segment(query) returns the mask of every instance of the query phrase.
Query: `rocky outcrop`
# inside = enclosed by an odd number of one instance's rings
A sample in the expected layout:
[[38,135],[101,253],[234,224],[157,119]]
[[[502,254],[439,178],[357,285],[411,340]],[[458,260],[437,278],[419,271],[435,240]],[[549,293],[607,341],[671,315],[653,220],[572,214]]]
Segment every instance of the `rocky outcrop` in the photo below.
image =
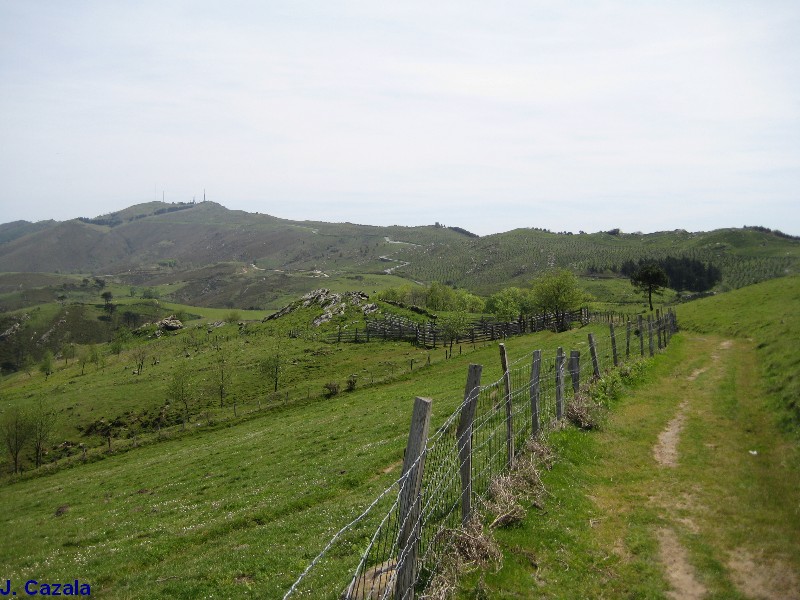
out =
[[374,304],[368,304],[369,296],[362,291],[339,293],[335,293],[325,288],[309,292],[296,301],[286,306],[279,311],[266,317],[264,321],[276,319],[295,311],[300,308],[306,308],[314,306],[318,306],[323,309],[323,313],[311,322],[315,327],[329,321],[335,317],[344,314],[348,306],[353,306],[361,308],[365,315],[376,312],[379,308]]
[[178,330],[183,328],[183,323],[174,315],[172,315],[158,322],[158,328],[164,330],[169,331],[173,331]]

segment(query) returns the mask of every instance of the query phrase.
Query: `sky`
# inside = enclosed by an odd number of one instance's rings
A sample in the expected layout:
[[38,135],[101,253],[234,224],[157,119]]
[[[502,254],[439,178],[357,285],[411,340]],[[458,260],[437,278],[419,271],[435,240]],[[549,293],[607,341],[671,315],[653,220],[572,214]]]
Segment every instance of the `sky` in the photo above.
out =
[[446,224],[484,235],[522,227],[594,232],[618,227],[625,232],[682,229],[693,231],[757,224],[800,236],[800,2],[778,0],[658,1],[443,0],[241,1],[0,0],[0,221],[88,218],[147,201],[185,202],[205,197],[229,208],[293,219],[387,225]]

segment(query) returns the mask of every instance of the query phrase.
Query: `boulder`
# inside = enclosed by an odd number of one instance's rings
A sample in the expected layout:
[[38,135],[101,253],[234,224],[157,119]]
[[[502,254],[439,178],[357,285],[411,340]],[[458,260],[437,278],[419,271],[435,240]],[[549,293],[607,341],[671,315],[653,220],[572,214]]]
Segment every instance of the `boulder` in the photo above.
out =
[[183,323],[174,316],[176,315],[172,315],[158,322],[158,327],[164,330],[171,331],[178,330],[183,328]]

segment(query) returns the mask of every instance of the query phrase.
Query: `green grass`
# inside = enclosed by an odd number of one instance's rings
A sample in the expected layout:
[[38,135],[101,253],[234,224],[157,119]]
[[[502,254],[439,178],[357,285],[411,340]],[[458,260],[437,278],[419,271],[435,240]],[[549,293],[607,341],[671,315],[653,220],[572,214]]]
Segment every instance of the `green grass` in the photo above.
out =
[[[398,475],[414,395],[434,398],[434,428],[460,403],[468,362],[484,364],[484,384],[500,378],[497,344],[463,348],[464,353],[446,361],[442,350],[429,353],[404,344],[324,345],[314,339],[308,314],[299,313],[283,320],[206,330],[193,328],[155,340],[134,340],[119,357],[109,357],[104,371],[89,365],[84,376],[73,362],[52,376],[18,374],[2,380],[2,403],[29,406],[42,396],[62,415],[60,435],[94,444],[86,465],[75,450],[67,468],[5,481],[0,492],[4,538],[0,560],[12,580],[79,577],[103,597],[279,597],[337,529],[352,518]],[[657,528],[672,526],[713,597],[737,597],[728,569],[729,552],[742,549],[798,570],[798,444],[776,432],[780,413],[764,410],[778,407],[788,388],[771,376],[761,343],[796,361],[791,338],[770,339],[777,327],[756,311],[770,295],[793,299],[797,278],[777,281],[766,293],[747,288],[735,294],[754,294],[749,302],[719,319],[715,302],[738,306],[734,293],[679,307],[679,319],[687,330],[705,314],[716,330],[736,327],[737,337],[730,350],[718,350],[723,337],[713,331],[681,333],[616,403],[601,433],[587,433],[568,428],[552,435],[560,459],[544,479],[550,495],[544,511],[531,510],[522,527],[499,532],[506,556],[504,570],[466,580],[462,597],[474,597],[482,590],[490,597],[598,597],[661,597],[669,587],[658,562]],[[102,451],[102,438],[79,438],[75,426],[161,407],[172,368],[188,362],[197,381],[211,376],[217,345],[237,368],[231,389],[244,416],[233,420],[230,396],[222,410],[208,397],[198,406],[187,434],[176,424],[158,434],[140,434],[136,449],[131,439],[116,440],[113,456]],[[692,403],[680,450],[684,458],[678,469],[665,473],[652,462],[652,446],[681,401],[691,395]],[[588,330],[606,340],[606,325],[594,325],[563,334],[544,333],[507,340],[512,361],[538,347],[553,355],[556,346],[585,350]],[[278,348],[287,361],[282,385],[290,390],[289,403],[267,393],[252,365]],[[357,390],[322,399],[322,383],[359,373]],[[133,355],[140,346],[161,362],[147,361],[142,375],[131,375]],[[797,317],[786,310],[781,327],[796,332]],[[336,555],[332,564],[346,580],[347,557]],[[701,366],[710,368],[691,386],[686,377]],[[695,503],[669,504],[689,489]],[[356,550],[363,544],[368,527],[350,540]],[[609,363],[607,344],[602,344],[603,362]],[[61,517],[54,514],[61,505],[70,507]],[[206,426],[206,410],[216,424]]]
[[[800,317],[791,310],[800,279],[792,278],[765,283],[678,308],[683,333],[676,335],[666,353],[651,360],[652,366],[633,382],[617,402],[600,432],[588,433],[569,428],[549,436],[559,460],[543,477],[548,493],[543,510],[530,509],[522,526],[496,532],[506,556],[501,570],[471,575],[462,584],[460,598],[585,597],[663,598],[671,588],[660,554],[658,530],[671,529],[686,552],[697,580],[706,588],[708,598],[742,598],[749,597],[737,583],[743,576],[761,586],[764,597],[785,597],[795,593],[800,567],[800,446],[794,431],[786,431],[788,395],[796,370],[783,368],[798,359],[795,333]],[[678,467],[665,469],[654,460],[653,450],[660,434],[685,403],[686,420],[678,442]],[[756,567],[742,575],[734,566],[736,556],[750,556]]]
[[[427,354],[406,344],[374,343],[338,347],[280,338],[282,348],[295,343],[326,352],[308,363],[341,374],[390,361],[397,371],[383,383],[361,387],[328,399],[313,396],[283,406],[281,402],[259,413],[253,403],[240,405],[242,410],[254,411],[245,419],[183,435],[177,426],[165,433],[165,439],[98,460],[101,449],[94,450],[87,465],[74,456],[70,468],[5,484],[0,492],[4,538],[0,559],[12,580],[74,578],[89,581],[102,597],[129,598],[146,595],[278,598],[337,529],[352,518],[398,475],[414,395],[434,398],[434,428],[460,403],[468,362],[485,363],[484,382],[494,381],[501,376],[497,344],[487,344],[446,361],[442,350],[432,353],[432,365],[421,367]],[[61,390],[48,396],[59,405],[78,403],[93,416],[144,404],[174,359],[162,351],[161,370],[148,366],[139,380],[118,372],[127,358],[108,364],[105,371],[80,378],[71,364],[45,384]],[[512,360],[537,347],[584,345],[587,331],[603,331],[599,325],[561,335],[546,333],[509,339],[507,344]],[[236,345],[250,359],[268,347],[269,337],[260,335],[260,323],[252,333],[224,342],[229,353]],[[25,403],[32,387],[19,385],[3,389],[6,401]],[[340,581],[346,580],[353,557],[340,557]],[[156,342],[163,348],[182,347],[180,335]],[[420,357],[413,373],[407,367],[409,356]],[[70,506],[63,516],[54,515],[60,506]],[[310,376],[300,375],[297,384],[308,383]],[[241,383],[245,390],[256,382]]]

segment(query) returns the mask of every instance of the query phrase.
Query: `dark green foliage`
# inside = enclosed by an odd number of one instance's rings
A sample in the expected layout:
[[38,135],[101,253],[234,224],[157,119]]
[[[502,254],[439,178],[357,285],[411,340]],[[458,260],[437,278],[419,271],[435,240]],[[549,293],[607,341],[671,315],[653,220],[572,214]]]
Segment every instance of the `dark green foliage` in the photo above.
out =
[[630,278],[632,285],[647,295],[650,309],[653,310],[652,297],[653,293],[659,294],[669,284],[669,280],[665,271],[656,262],[644,262],[632,274]]
[[688,291],[702,292],[712,289],[722,278],[722,273],[720,269],[709,263],[686,257],[677,257],[669,256],[655,261],[642,259],[637,261],[629,260],[624,262],[619,270],[621,274],[630,278],[639,268],[648,263],[655,263],[665,272],[668,278],[667,286],[677,291]]

